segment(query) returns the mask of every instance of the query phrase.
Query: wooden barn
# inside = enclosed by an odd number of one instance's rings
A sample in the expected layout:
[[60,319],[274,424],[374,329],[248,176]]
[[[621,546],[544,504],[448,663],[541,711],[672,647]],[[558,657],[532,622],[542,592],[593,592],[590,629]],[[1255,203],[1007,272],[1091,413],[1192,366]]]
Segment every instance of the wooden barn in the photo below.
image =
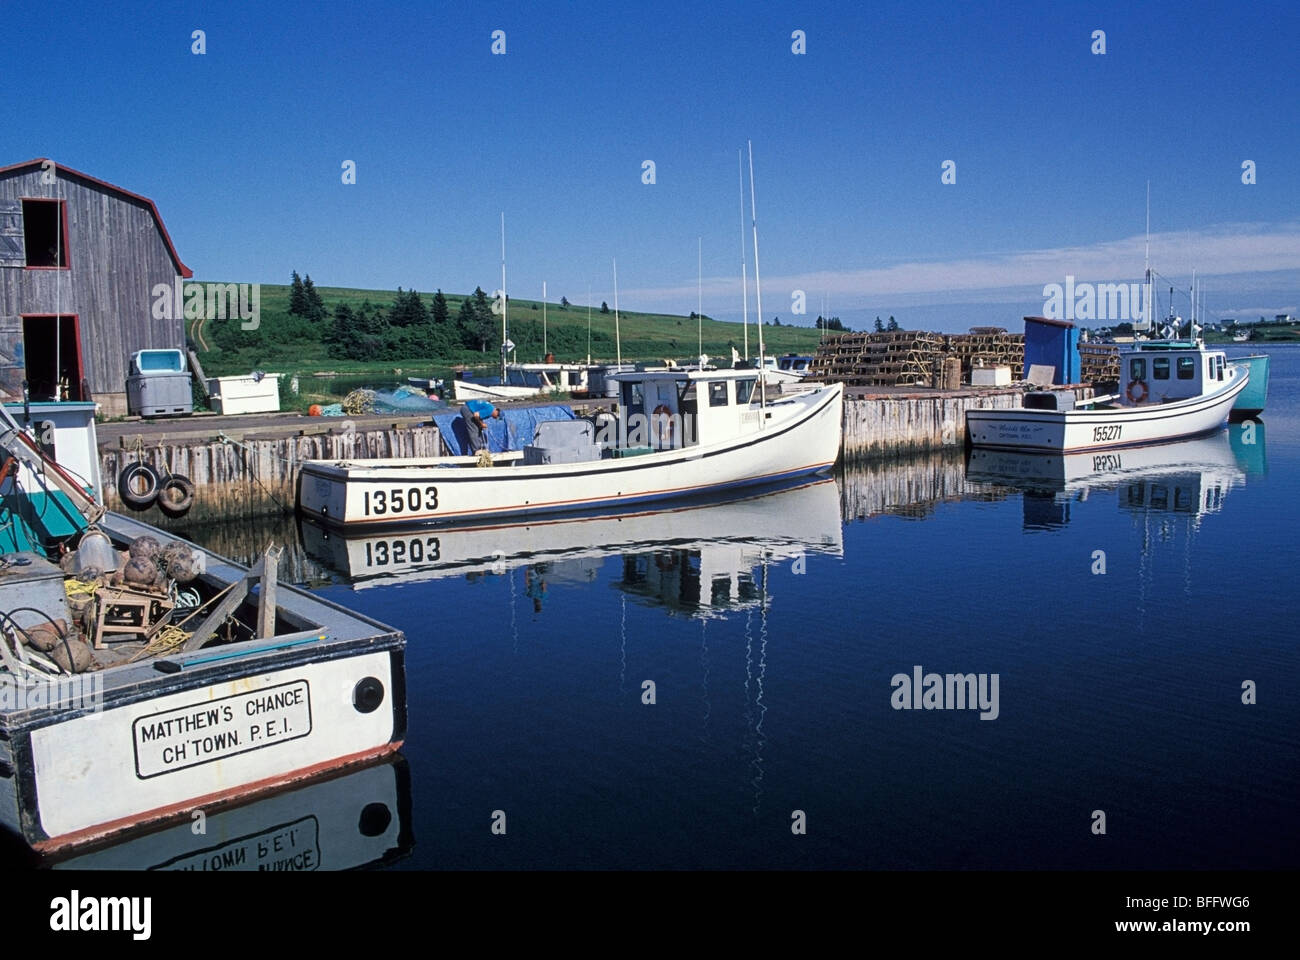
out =
[[177,310],[154,310],[154,286],[193,276],[191,270],[181,261],[152,200],[42,158],[0,168],[0,399],[21,399],[25,379],[31,400],[95,400],[108,417],[126,414],[126,380],[131,354],[145,348],[185,348],[184,323]]

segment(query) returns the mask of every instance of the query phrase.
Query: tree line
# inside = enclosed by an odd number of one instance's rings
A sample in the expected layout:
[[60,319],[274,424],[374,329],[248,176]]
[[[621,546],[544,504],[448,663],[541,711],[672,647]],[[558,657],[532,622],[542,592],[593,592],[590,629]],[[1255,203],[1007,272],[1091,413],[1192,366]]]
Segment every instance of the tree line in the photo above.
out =
[[[485,352],[499,349],[500,317],[492,311],[492,303],[480,286],[463,302],[453,319],[446,296],[438,288],[429,307],[419,291],[399,289],[389,305],[373,304],[368,299],[356,306],[343,302],[335,305],[329,328],[323,340],[331,357],[356,360],[401,360],[416,357],[444,356],[467,349]],[[307,278],[299,282],[295,271],[290,296],[290,314],[318,322],[326,319],[326,311]]]

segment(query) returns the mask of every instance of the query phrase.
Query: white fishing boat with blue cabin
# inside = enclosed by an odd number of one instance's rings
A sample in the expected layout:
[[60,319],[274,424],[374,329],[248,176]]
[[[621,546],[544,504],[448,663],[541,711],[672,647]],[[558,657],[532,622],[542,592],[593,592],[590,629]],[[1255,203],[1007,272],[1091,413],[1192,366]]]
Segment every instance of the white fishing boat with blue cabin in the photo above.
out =
[[[1176,337],[1183,318],[1171,314],[1163,328],[1164,339],[1137,339],[1119,350],[1119,392],[1078,401],[1074,389],[1035,390],[1024,395],[1022,408],[966,411],[967,443],[973,447],[1060,453],[1068,453],[1161,443],[1206,434],[1224,425],[1253,375],[1249,364],[1231,362],[1223,351],[1206,346],[1193,319],[1186,339]],[[1133,324],[1137,333],[1153,329],[1150,320]],[[1148,269],[1147,289],[1154,289]]]

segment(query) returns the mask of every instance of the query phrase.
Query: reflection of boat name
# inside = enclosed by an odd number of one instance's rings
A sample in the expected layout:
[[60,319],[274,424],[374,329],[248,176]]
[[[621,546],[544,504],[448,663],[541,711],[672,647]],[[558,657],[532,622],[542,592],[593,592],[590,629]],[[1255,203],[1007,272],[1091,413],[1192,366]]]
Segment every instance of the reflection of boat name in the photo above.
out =
[[1101,472],[1122,469],[1122,464],[1120,454],[1101,454],[1092,457],[1094,471]]
[[313,871],[320,865],[319,826],[314,816],[309,816],[289,824],[272,828],[258,834],[211,847],[160,865],[154,869],[190,871],[250,870],[265,871]]
[[915,665],[911,676],[903,673],[895,674],[891,679],[891,686],[895,688],[891,696],[891,705],[895,710],[936,709],[958,710],[963,709],[979,709],[981,720],[993,720],[999,716],[999,674],[953,674],[923,673],[921,665]]

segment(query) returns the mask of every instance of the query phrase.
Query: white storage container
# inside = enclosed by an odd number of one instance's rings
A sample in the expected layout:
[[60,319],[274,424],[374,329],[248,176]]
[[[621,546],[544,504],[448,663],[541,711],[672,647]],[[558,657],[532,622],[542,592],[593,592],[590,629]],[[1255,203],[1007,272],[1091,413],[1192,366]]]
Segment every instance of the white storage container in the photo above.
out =
[[992,366],[990,367],[973,367],[971,371],[971,386],[1009,386],[1011,382],[1011,370],[1009,366]]
[[209,402],[213,410],[222,414],[234,414],[276,412],[280,410],[278,381],[281,374],[262,374],[260,375],[232,376],[207,379]]

